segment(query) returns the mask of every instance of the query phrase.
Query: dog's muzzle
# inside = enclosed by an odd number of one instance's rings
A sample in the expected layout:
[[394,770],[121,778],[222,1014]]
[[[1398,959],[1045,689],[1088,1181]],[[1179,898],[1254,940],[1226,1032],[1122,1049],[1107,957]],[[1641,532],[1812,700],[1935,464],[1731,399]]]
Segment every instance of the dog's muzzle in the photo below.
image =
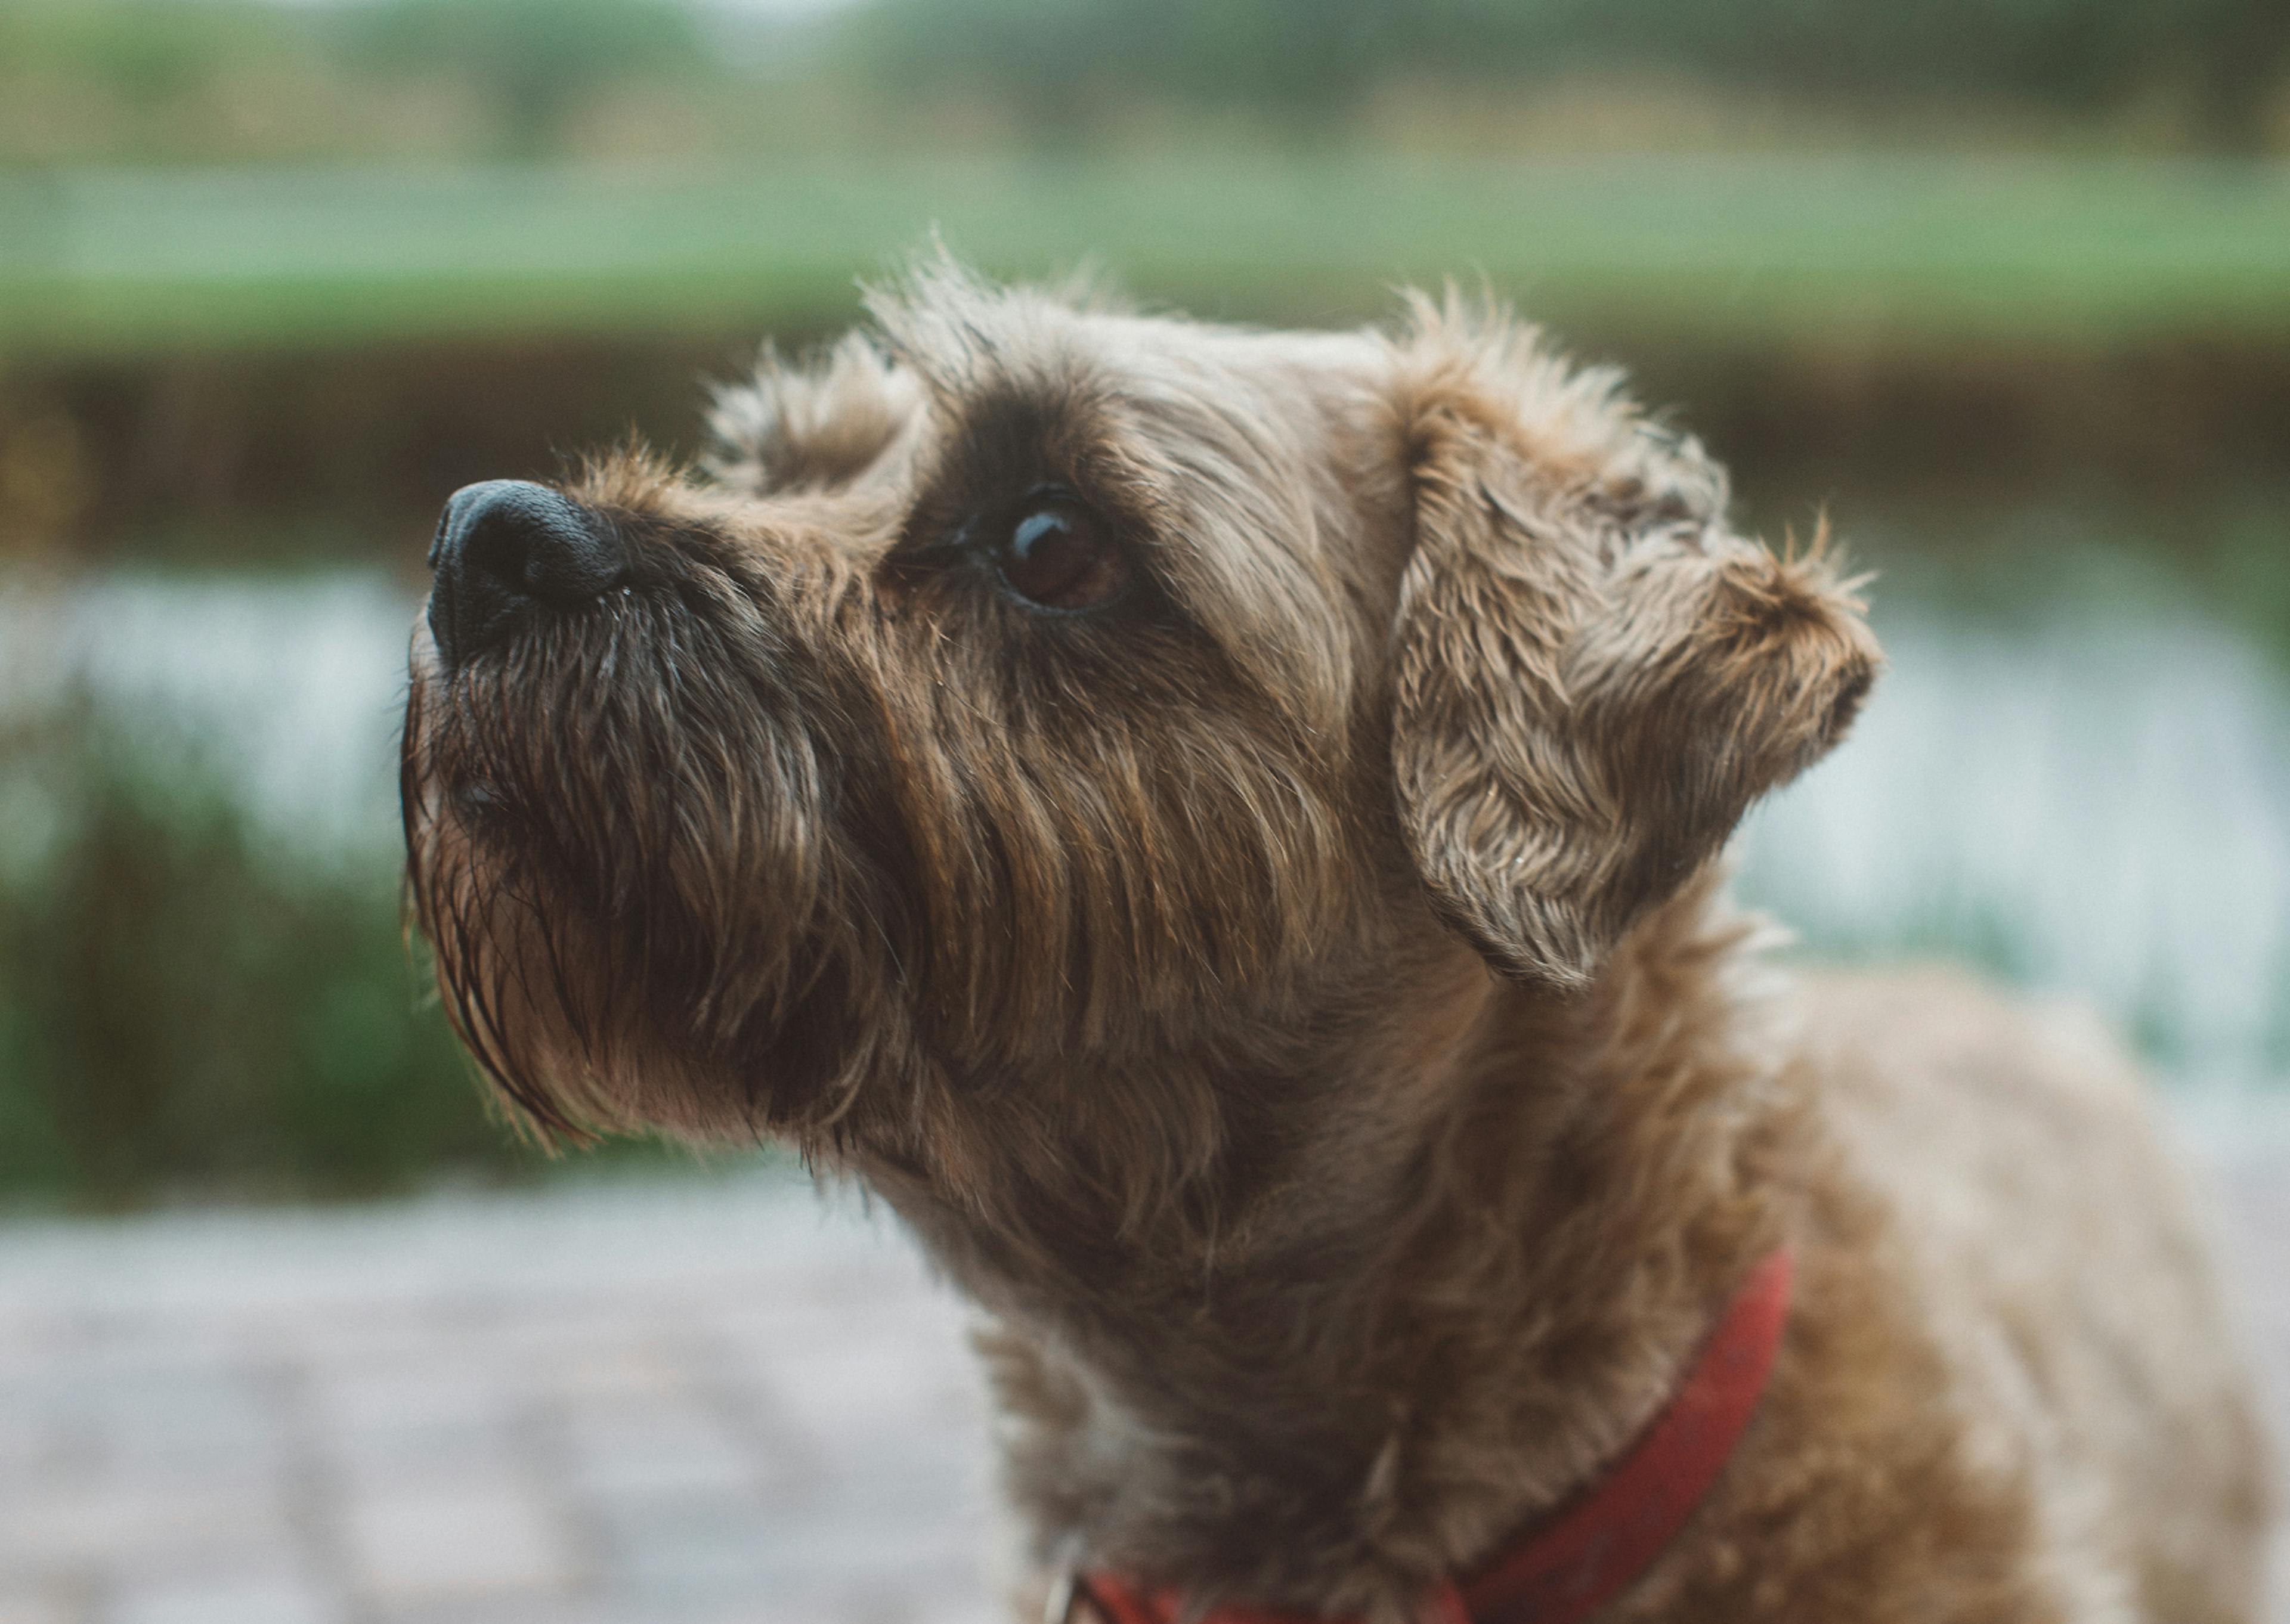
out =
[[427,616],[440,660],[448,674],[507,639],[538,610],[579,606],[600,597],[623,578],[627,560],[620,542],[601,518],[555,491],[526,481],[495,480],[466,486],[450,498],[428,557],[435,576]]

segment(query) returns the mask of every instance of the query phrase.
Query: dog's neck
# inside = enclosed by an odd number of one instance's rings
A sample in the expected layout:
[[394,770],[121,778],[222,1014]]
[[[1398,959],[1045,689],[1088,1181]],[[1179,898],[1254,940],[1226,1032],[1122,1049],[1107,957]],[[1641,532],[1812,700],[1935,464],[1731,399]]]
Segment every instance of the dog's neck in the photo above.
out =
[[1235,1142],[1261,1165],[1246,1206],[1204,1227],[1194,1214],[1095,1238],[1080,1265],[1055,1236],[1029,1246],[925,1201],[900,1201],[949,1266],[999,1316],[981,1342],[1015,1430],[1008,1449],[1011,1487],[1041,1534],[1045,1559],[1087,1559],[1212,1599],[1232,1596],[1341,1617],[1394,1618],[1428,1583],[1471,1564],[1596,1474],[1660,1408],[1744,1268],[1779,1240],[1795,1131],[1782,1048],[1746,990],[1750,927],[1717,900],[1714,882],[1699,884],[1632,933],[1587,998],[1563,1002],[1499,983],[1454,957],[1381,1002],[1397,1013],[1325,1060],[1312,1121],[1274,1148]]

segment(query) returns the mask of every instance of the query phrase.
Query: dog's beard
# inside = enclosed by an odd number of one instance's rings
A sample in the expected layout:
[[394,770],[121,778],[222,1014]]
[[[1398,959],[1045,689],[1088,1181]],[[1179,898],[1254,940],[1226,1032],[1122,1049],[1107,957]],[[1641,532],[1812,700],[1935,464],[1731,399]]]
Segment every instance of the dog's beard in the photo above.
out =
[[645,1124],[693,1133],[814,1132],[839,1116],[861,1066],[846,1016],[865,997],[864,970],[833,928],[858,910],[822,840],[827,770],[797,720],[752,610],[721,628],[663,597],[625,594],[533,627],[499,653],[447,678],[421,638],[416,648],[400,765],[411,907],[431,946],[446,1011],[484,1069],[526,1120],[558,1137]]
[[1324,772],[1263,705],[1201,706],[1197,693],[1235,686],[1211,651],[1186,633],[1133,631],[1101,649],[1078,636],[1028,654],[989,614],[950,609],[906,622],[825,593],[790,606],[784,589],[693,545],[649,553],[647,585],[539,621],[448,678],[418,637],[404,743],[403,785],[412,909],[432,946],[444,1006],[484,1069],[527,1118],[556,1134],[656,1126],[704,1137],[766,1133],[823,1152],[913,1137],[919,1089],[1013,1083],[1042,1110],[1083,1109],[1117,1061],[1154,1076],[1163,1059],[1260,1027],[1326,943],[1353,940],[1360,850]]

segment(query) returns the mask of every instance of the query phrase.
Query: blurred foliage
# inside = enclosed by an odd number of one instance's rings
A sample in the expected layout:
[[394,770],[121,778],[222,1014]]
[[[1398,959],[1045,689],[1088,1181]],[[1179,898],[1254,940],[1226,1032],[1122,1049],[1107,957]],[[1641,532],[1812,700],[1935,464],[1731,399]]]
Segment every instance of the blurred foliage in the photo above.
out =
[[1349,129],[1378,144],[1511,149],[1585,139],[1651,148],[1797,140],[2190,147],[2240,153],[2290,147],[2290,8],[2269,0],[1942,0],[1925,5],[1815,5],[1802,0],[859,0],[796,24],[697,0],[342,0],[328,6],[234,0],[0,0],[0,164],[241,162],[308,158],[621,156],[747,159],[797,150],[878,151],[1313,140]]
[[354,0],[338,7],[297,6],[255,0],[0,0],[0,163],[186,163],[402,156],[529,158],[560,154],[578,145],[571,127],[616,88],[637,87],[669,95],[721,76],[720,57],[698,11],[676,0]]
[[354,69],[415,80],[446,68],[468,80],[498,112],[508,156],[541,157],[564,148],[567,123],[606,87],[633,79],[707,77],[712,67],[709,43],[693,10],[671,0],[388,0],[355,8],[341,20],[344,58]]
[[2290,10],[2277,0],[1946,0],[1915,5],[1809,4],[1804,0],[1429,0],[1410,5],[1370,0],[882,0],[857,20],[867,58],[917,92],[955,81],[1013,101],[1043,132],[1079,132],[1141,92],[1205,108],[1271,109],[1314,129],[1359,113],[1376,87],[1410,80],[1500,89],[1523,97],[1568,76],[1663,69],[1734,87],[1776,92],[1815,104],[1984,98],[2019,101],[2084,116],[2116,112],[2145,94],[2182,99],[2197,140],[2229,150],[2267,146],[2290,64]]
[[387,867],[328,864],[268,837],[198,762],[79,703],[0,733],[8,839],[0,861],[0,1198],[109,1207],[186,1188],[269,1194],[357,1194],[396,1188],[452,1167],[498,1178],[538,1162],[489,1119],[441,1013],[420,1000],[400,931],[393,875]]

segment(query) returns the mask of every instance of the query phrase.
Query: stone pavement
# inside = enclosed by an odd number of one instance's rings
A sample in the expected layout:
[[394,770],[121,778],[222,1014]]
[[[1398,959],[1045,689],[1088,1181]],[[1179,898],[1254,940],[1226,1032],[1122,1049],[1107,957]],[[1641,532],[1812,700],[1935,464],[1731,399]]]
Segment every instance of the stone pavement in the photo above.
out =
[[985,1421],[957,1308],[885,1219],[834,1213],[785,1179],[757,1176],[514,1196],[436,1198],[395,1208],[220,1214],[0,1228],[0,1624],[947,1624],[988,1620]]
[[[893,1225],[841,1198],[832,1212],[781,1178],[744,1174],[657,1185],[579,1187],[536,1195],[438,1197],[388,1208],[205,1214],[0,1228],[0,1624],[986,1624],[990,1606],[986,1422],[954,1300],[932,1284]],[[2290,1235],[2290,1157],[2238,1158],[2221,1184],[2276,1394],[2290,1393],[2290,1301],[2279,1249]]]

